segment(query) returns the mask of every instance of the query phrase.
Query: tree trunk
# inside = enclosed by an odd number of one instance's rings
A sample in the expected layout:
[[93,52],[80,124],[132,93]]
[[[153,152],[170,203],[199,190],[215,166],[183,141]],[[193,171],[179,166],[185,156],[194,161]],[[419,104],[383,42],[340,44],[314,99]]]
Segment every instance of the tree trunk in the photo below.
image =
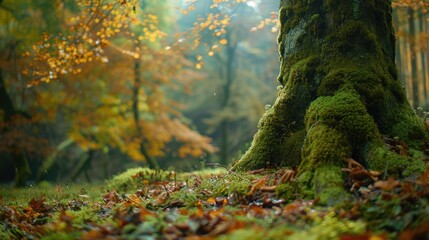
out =
[[146,139],[142,130],[140,123],[139,101],[139,97],[141,86],[140,72],[141,73],[139,58],[134,61],[134,74],[133,97],[133,102],[132,104],[133,116],[136,127],[138,137],[141,139],[140,146],[140,151],[143,156],[144,156],[149,167],[149,168],[154,169],[159,169],[159,165],[156,159],[150,155],[146,147]]
[[[7,149],[14,163],[15,169],[15,187],[24,187],[26,183],[27,178],[30,176],[31,172],[28,161],[26,157],[24,152],[20,149]],[[17,114],[17,113],[14,107],[11,99],[6,89],[5,83],[3,78],[2,69],[0,69],[0,109],[3,115],[3,119],[2,120],[12,127],[14,127],[13,124],[9,124],[13,121],[13,116]],[[9,127],[5,127],[2,129],[0,129],[0,133],[4,133],[10,130]]]
[[[419,48],[420,65],[420,69],[421,73],[420,72],[421,79],[421,83],[423,87],[423,101],[421,105],[427,105],[428,101],[428,91],[426,81],[427,81],[426,76],[426,60],[424,48],[423,50],[421,45]],[[425,33],[424,23],[425,25],[427,20],[425,14],[420,10],[418,14],[419,16],[418,20],[419,28],[419,35],[421,35]]]
[[[236,55],[237,45],[232,39],[230,34],[227,32],[226,38],[228,41],[226,47],[226,57],[225,66],[226,64],[225,81],[226,81],[223,88],[223,98],[221,104],[221,109],[224,110],[228,107],[232,90],[232,86],[235,76],[234,68]],[[220,147],[221,145],[220,152],[220,163],[225,166],[229,165],[229,155],[230,151],[229,134],[230,129],[229,128],[229,121],[230,120],[226,119],[221,122],[220,127],[221,139],[220,137],[221,142]]]
[[352,158],[368,168],[392,175],[399,176],[411,175],[423,171],[425,166],[422,160],[400,155],[388,150],[383,141],[383,135],[395,137],[407,142],[412,148],[418,149],[428,138],[423,121],[419,119],[406,100],[405,92],[398,79],[395,63],[395,39],[392,24],[392,11],[389,0],[314,0],[310,1],[292,0],[283,0],[280,7],[281,30],[278,39],[281,64],[281,68],[278,80],[282,86],[274,104],[262,117],[250,148],[234,166],[232,170],[245,170],[291,166],[298,166],[297,182],[304,197],[319,197],[322,203],[333,204],[348,198],[341,168],[346,166],[347,159]]
[[410,6],[407,10],[408,16],[408,23],[409,31],[408,35],[410,44],[411,60],[410,65],[411,63],[411,69],[410,76],[412,84],[412,103],[414,108],[418,108],[420,101],[419,86],[418,75],[416,53],[416,39],[415,20],[414,15],[415,17],[414,10]]

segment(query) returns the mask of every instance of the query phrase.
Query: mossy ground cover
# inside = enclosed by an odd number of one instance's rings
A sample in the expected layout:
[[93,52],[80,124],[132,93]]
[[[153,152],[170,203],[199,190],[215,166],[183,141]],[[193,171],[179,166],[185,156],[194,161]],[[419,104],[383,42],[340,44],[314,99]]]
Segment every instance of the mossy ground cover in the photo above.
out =
[[[129,170],[104,183],[88,185],[52,185],[47,183],[22,189],[14,189],[4,186],[0,187],[0,239],[398,239],[420,239],[428,234],[429,216],[429,168],[423,175],[399,181],[392,178],[361,182],[350,191],[351,200],[335,207],[320,206],[317,199],[305,199],[305,193],[301,193],[294,178],[296,171],[291,169],[266,170],[238,173],[220,169],[188,173],[179,173],[138,168]],[[349,177],[350,186],[357,183],[357,179]]]

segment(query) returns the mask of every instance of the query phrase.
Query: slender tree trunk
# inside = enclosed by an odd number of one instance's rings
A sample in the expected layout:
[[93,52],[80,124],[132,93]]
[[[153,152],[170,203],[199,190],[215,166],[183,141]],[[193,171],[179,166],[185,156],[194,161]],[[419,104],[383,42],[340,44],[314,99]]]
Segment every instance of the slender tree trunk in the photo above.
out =
[[[426,76],[426,63],[425,52],[422,48],[419,49],[420,53],[419,55],[420,59],[421,83],[423,87],[423,94],[424,102],[423,102],[426,106],[428,103],[428,90],[426,82],[427,81]],[[419,20],[418,18],[419,26],[419,34],[421,34],[425,32],[424,25],[426,22],[426,18],[425,13],[424,15],[420,9],[419,14]]]
[[346,166],[348,159],[352,158],[368,168],[385,172],[390,175],[403,176],[415,174],[424,170],[425,166],[421,160],[399,155],[386,149],[382,135],[400,138],[414,148],[419,148],[428,138],[423,122],[410,107],[401,84],[397,77],[395,62],[395,40],[392,22],[391,1],[387,0],[315,0],[311,1],[293,0],[282,0],[280,14],[281,29],[278,40],[281,64],[281,68],[278,80],[283,87],[279,92],[276,102],[262,117],[250,148],[234,166],[232,170],[246,170],[287,166],[298,166],[298,183],[302,194],[307,197],[319,197],[322,203],[331,204],[347,199],[349,195],[344,187],[345,183],[341,168]]
[[409,35],[410,41],[411,65],[411,69],[410,76],[412,83],[412,103],[414,108],[417,108],[419,105],[420,94],[419,93],[419,83],[417,75],[417,67],[415,43],[416,30],[415,29],[414,9],[410,8],[409,7],[407,11],[408,15]]
[[[403,54],[401,50],[401,48],[403,40],[401,39],[397,39],[396,44],[396,64],[398,67],[398,78],[405,88],[406,84],[406,81],[404,71],[402,55]],[[397,8],[396,11],[393,12],[394,22],[398,25],[395,27],[400,27],[401,23],[400,18],[398,15],[399,13]]]
[[[232,38],[231,40],[230,34],[227,34],[227,38],[228,42],[226,48],[226,53],[227,57],[226,62],[225,82],[223,91],[224,95],[222,100],[221,107],[223,110],[227,107],[230,100],[232,84],[234,80],[234,74],[235,69],[234,69],[236,53],[236,44],[232,42]],[[223,120],[220,125],[221,135],[221,140],[220,161],[222,165],[228,165],[229,160],[228,160],[230,148],[229,139],[229,120]]]
[[[9,153],[14,163],[15,167],[15,187],[21,187],[25,186],[27,178],[30,176],[31,172],[29,165],[28,160],[23,152],[19,149],[10,149]],[[10,124],[13,120],[13,116],[17,113],[14,107],[11,99],[6,89],[5,83],[3,78],[2,69],[0,69],[0,108],[3,112],[4,117],[3,121]],[[4,133],[10,130],[6,127],[7,128],[1,129],[1,132]]]
[[13,114],[15,114],[15,110],[11,99],[6,89],[5,83],[3,78],[2,69],[0,69],[0,108],[3,112],[4,116],[4,121],[8,122],[9,121],[12,119]]
[[139,137],[141,140],[140,147],[140,151],[141,153],[145,158],[149,167],[153,169],[158,169],[159,167],[157,160],[149,154],[149,153],[146,146],[146,140],[140,124],[139,100],[139,96],[141,88],[141,85],[140,70],[141,72],[139,59],[134,60],[134,75],[133,98],[133,103],[132,105],[134,121],[136,126],[137,133]]

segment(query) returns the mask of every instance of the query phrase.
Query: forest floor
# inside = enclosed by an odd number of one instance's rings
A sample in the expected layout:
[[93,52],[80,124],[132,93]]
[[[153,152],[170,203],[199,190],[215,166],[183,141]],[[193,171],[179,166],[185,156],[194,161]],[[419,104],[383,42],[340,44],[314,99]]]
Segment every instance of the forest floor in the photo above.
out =
[[[365,176],[358,180],[350,175],[350,187],[354,184],[350,194],[354,199],[335,207],[320,206],[317,199],[311,200],[301,200],[299,196],[289,197],[283,193],[285,186],[293,185],[294,171],[288,169],[255,171],[244,173],[235,173],[220,169],[186,173],[179,173],[136,168],[119,175],[103,184],[69,185],[53,185],[46,183],[22,189],[15,189],[4,186],[0,187],[0,239],[300,239],[380,240],[385,239],[429,239],[429,169],[421,176],[398,181],[392,178],[377,180]],[[350,172],[358,174],[355,168]]]

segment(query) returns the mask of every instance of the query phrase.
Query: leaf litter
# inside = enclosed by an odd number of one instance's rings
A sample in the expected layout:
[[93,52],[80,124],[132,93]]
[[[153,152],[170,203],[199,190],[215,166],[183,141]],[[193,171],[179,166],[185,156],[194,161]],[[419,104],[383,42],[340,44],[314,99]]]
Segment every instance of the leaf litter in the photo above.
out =
[[318,199],[309,200],[299,195],[293,200],[281,198],[276,189],[283,184],[295,184],[296,169],[284,169],[277,171],[265,169],[244,173],[227,172],[202,176],[197,174],[185,177],[148,177],[141,173],[130,178],[136,188],[119,191],[113,188],[99,194],[99,199],[92,200],[88,197],[79,197],[83,192],[78,192],[70,199],[48,201],[45,195],[31,199],[26,206],[8,202],[4,197],[0,198],[0,218],[1,228],[0,235],[12,239],[36,239],[48,236],[54,238],[60,234],[76,239],[231,239],[252,233],[252,239],[276,239],[280,236],[289,239],[340,239],[345,240],[372,239],[427,239],[429,232],[429,168],[420,177],[398,180],[393,178],[379,179],[380,174],[368,170],[351,159],[347,168],[342,170],[348,175],[350,192],[354,200],[335,207],[318,206]]

